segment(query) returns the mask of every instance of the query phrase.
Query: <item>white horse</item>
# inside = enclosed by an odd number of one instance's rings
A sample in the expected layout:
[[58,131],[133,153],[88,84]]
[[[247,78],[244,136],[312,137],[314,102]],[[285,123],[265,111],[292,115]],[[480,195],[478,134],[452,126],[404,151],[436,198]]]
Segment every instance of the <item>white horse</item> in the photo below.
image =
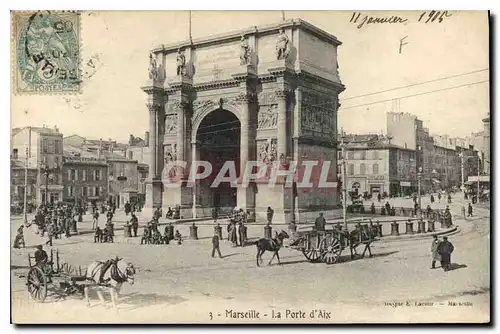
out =
[[[115,259],[109,260],[110,262],[108,269],[104,268],[105,262],[96,261],[90,264],[86,272],[85,276],[87,280],[91,280],[96,285],[85,285],[84,292],[88,307],[90,304],[89,293],[89,288],[95,288],[102,305],[105,305],[105,301],[102,292],[102,288],[108,288],[111,296],[111,301],[115,309],[117,308],[118,296],[123,283],[127,282],[132,285],[134,282],[135,269],[132,263],[127,263],[120,258],[116,257]],[[102,282],[99,282],[102,270],[105,270],[102,277]]]

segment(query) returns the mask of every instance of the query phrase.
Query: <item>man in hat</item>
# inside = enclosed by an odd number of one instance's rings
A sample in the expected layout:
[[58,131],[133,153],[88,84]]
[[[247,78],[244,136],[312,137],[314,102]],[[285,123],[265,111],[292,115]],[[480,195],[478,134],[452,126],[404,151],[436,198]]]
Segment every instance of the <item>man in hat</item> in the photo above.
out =
[[320,216],[316,218],[315,223],[315,227],[317,231],[325,231],[325,227],[326,223],[324,216],[323,218],[323,214],[322,212],[318,215]]
[[37,249],[34,255],[35,259],[35,264],[42,267],[42,268],[47,264],[48,260],[48,256],[46,252],[43,249],[42,245],[39,245],[36,247]]
[[436,261],[441,261],[441,257],[438,252],[438,250],[440,242],[438,239],[437,235],[433,235],[433,240],[431,246],[431,254],[432,260],[431,269],[435,269],[435,265]]
[[451,255],[454,250],[454,247],[452,243],[448,241],[448,240],[447,236],[443,237],[443,241],[439,244],[438,248],[438,252],[441,256],[441,265],[445,272],[451,269]]
[[212,246],[213,244],[212,255],[210,256],[214,257],[215,255],[216,250],[220,258],[222,258],[222,257],[219,246],[219,237],[217,233],[214,233],[213,237],[212,238]]

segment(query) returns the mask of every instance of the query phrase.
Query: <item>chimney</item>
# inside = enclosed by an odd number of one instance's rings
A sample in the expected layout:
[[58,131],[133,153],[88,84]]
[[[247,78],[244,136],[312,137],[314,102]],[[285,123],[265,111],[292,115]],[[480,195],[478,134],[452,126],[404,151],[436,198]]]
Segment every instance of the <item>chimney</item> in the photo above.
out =
[[147,131],[146,130],[144,139],[145,143],[145,146],[149,146],[149,131]]
[[102,151],[102,137],[99,141],[98,154],[98,159],[102,158],[101,157]]
[[59,129],[55,124],[54,129],[54,131],[57,133],[59,133]]

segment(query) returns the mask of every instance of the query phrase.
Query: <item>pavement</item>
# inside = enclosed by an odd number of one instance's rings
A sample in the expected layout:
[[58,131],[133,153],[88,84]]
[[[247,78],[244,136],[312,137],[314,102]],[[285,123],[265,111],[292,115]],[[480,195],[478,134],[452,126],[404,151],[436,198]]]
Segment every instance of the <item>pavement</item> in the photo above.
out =
[[[313,322],[317,323],[444,322],[489,322],[490,298],[490,231],[489,210],[478,210],[473,219],[456,221],[457,231],[449,237],[455,248],[452,258],[452,271],[445,272],[440,268],[430,270],[430,240],[417,238],[392,240],[384,239],[372,244],[373,257],[351,260],[346,249],[342,254],[341,261],[333,265],[308,262],[300,251],[283,247],[279,253],[281,264],[266,265],[272,255],[267,252],[263,255],[264,266],[256,267],[255,246],[233,247],[226,241],[221,242],[222,259],[211,257],[211,225],[199,226],[200,240],[187,240],[181,245],[139,245],[139,238],[125,238],[118,233],[114,244],[93,244],[91,235],[80,235],[56,241],[53,247],[58,249],[63,262],[84,267],[93,261],[119,256],[133,263],[137,269],[135,285],[125,284],[121,292],[118,312],[107,306],[101,306],[93,293],[90,308],[77,296],[60,299],[50,296],[45,303],[36,303],[29,298],[25,284],[28,262],[26,253],[33,253],[33,248],[11,250],[12,319],[16,323],[93,323],[97,322],[116,323],[296,323]],[[249,226],[249,234],[262,234],[262,226]],[[176,225],[182,234],[187,235],[189,224]],[[454,214],[460,209],[460,202],[449,206]],[[12,220],[12,230],[15,231],[16,222]]]

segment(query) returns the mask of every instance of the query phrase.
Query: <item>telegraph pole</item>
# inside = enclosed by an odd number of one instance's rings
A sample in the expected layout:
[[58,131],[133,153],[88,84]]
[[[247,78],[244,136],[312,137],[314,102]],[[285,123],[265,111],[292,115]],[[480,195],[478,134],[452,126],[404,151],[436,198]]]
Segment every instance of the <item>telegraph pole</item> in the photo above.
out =
[[343,129],[341,129],[341,144],[342,166],[342,182],[343,204],[343,219],[344,227],[346,231],[348,230],[347,223],[347,192],[346,171],[346,162],[345,149],[344,136]]
[[24,173],[25,171],[24,180],[24,207],[23,211],[24,219],[24,223],[26,226],[27,222],[27,197],[28,177],[28,163],[29,151],[28,147],[26,147],[25,152],[25,168]]

